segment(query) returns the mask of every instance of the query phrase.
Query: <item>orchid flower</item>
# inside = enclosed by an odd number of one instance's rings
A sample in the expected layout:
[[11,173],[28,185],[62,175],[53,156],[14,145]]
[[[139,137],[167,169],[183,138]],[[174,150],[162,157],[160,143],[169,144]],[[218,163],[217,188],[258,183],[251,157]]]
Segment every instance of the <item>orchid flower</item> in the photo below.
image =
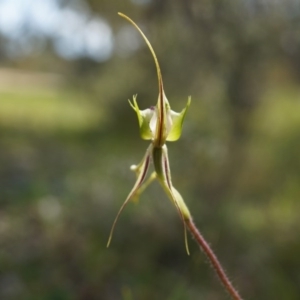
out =
[[[156,106],[144,110],[140,110],[136,100],[136,96],[133,97],[133,101],[129,102],[131,106],[137,114],[141,137],[146,140],[150,140],[151,142],[141,162],[137,165],[131,166],[131,170],[135,171],[137,175],[136,183],[121,207],[113,224],[107,246],[109,246],[116,223],[120,214],[129,201],[137,198],[154,179],[158,180],[168,196],[177,209],[184,225],[185,242],[187,253],[189,253],[188,249],[185,225],[185,221],[191,218],[190,212],[185,204],[183,199],[179,193],[172,184],[166,141],[175,141],[179,139],[181,135],[183,121],[191,101],[189,96],[186,106],[181,112],[177,113],[172,110],[165,94],[163,87],[163,82],[159,64],[154,51],[150,43],[137,24],[124,14],[119,13],[120,16],[126,19],[135,26],[142,36],[149,48],[153,56],[157,71],[159,92],[158,99]],[[154,166],[154,171],[146,182],[147,174],[151,160]]]
[[[189,251],[187,242],[186,227],[190,232],[210,262],[219,279],[234,300],[242,300],[239,294],[230,281],[218,259],[193,221],[189,210],[180,194],[175,188],[172,183],[166,141],[175,141],[180,138],[182,130],[182,126],[187,110],[190,106],[191,98],[189,97],[185,108],[179,113],[172,111],[169,103],[164,92],[162,77],[159,64],[154,51],[150,43],[139,27],[130,18],[120,12],[119,15],[133,24],[140,33],[148,46],[153,56],[157,72],[159,93],[156,106],[144,110],[140,110],[136,100],[136,96],[133,97],[133,101],[129,102],[131,106],[137,114],[141,137],[146,140],[150,140],[151,142],[141,162],[137,165],[131,166],[131,170],[136,171],[137,179],[133,187],[119,211],[113,223],[107,244],[107,248],[111,241],[114,229],[117,221],[121,213],[129,201],[137,200],[140,195],[153,180],[157,179],[178,211],[184,226],[184,234],[186,250],[189,255]],[[154,171],[147,179],[147,173],[151,162],[153,162],[154,167]]]

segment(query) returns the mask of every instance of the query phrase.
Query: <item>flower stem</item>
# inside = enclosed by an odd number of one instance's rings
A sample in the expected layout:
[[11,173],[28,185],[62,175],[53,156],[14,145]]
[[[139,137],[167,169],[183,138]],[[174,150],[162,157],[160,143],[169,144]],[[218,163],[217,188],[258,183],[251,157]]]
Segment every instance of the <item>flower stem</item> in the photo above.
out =
[[227,291],[234,300],[242,300],[241,296],[239,294],[230,281],[218,259],[200,232],[195,225],[192,219],[188,219],[190,220],[185,220],[186,225],[197,242],[199,246],[206,256],[210,262],[215,271],[216,272],[219,279],[224,286]]

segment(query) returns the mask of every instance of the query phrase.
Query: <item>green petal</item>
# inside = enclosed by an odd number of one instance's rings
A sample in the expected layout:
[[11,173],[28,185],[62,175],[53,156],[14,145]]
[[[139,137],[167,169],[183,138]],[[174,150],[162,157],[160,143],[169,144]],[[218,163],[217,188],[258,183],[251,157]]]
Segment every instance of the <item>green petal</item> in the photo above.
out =
[[191,97],[189,97],[187,103],[186,107],[179,113],[178,113],[171,111],[171,115],[172,121],[173,122],[172,127],[167,138],[167,141],[175,141],[179,139],[181,135],[183,122],[188,108],[189,108],[191,101]]
[[150,121],[155,111],[151,109],[141,110],[139,108],[136,100],[136,96],[137,95],[133,96],[133,103],[129,102],[132,108],[133,108],[137,115],[140,129],[140,132],[142,139],[148,140],[152,139],[153,134],[150,128]]

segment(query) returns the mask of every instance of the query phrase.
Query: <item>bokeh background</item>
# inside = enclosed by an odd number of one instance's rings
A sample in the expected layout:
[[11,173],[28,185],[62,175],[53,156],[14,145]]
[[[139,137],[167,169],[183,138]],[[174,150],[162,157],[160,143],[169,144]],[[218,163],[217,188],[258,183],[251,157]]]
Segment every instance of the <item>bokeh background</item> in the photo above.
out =
[[220,259],[234,284],[245,299],[300,300],[300,203],[300,2],[296,0],[123,0],[0,0],[0,299],[37,300],[102,299],[106,300],[161,299],[174,300],[197,299],[214,300],[228,298],[198,246],[190,239],[190,256],[186,256],[181,222],[176,210],[156,183],[152,184],[137,204],[129,204],[119,219],[111,247],[105,248],[109,231],[116,213],[133,185],[135,176],[128,167],[140,161],[149,143],[140,139],[136,116],[126,101],[137,93],[141,109],[156,104],[158,92],[156,74],[152,57],[140,36],[130,24],[117,15],[118,10],[127,14],[141,26],[155,49],[162,68],[166,94],[174,110],[179,111],[185,106],[188,96],[192,95],[192,104],[186,118],[182,137],[178,142],[168,144],[174,185],[182,194],[191,210],[196,223]]

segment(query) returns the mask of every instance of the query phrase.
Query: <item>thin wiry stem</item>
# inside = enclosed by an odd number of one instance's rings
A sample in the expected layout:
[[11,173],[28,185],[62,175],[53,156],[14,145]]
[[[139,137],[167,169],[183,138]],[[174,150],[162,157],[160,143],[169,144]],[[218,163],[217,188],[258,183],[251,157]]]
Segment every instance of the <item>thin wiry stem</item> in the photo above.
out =
[[232,299],[237,300],[242,300],[241,296],[239,294],[230,281],[218,259],[204,238],[195,225],[192,219],[188,219],[190,220],[185,220],[186,225],[197,242],[201,249],[208,259],[213,267],[219,279],[222,283],[232,298]]

